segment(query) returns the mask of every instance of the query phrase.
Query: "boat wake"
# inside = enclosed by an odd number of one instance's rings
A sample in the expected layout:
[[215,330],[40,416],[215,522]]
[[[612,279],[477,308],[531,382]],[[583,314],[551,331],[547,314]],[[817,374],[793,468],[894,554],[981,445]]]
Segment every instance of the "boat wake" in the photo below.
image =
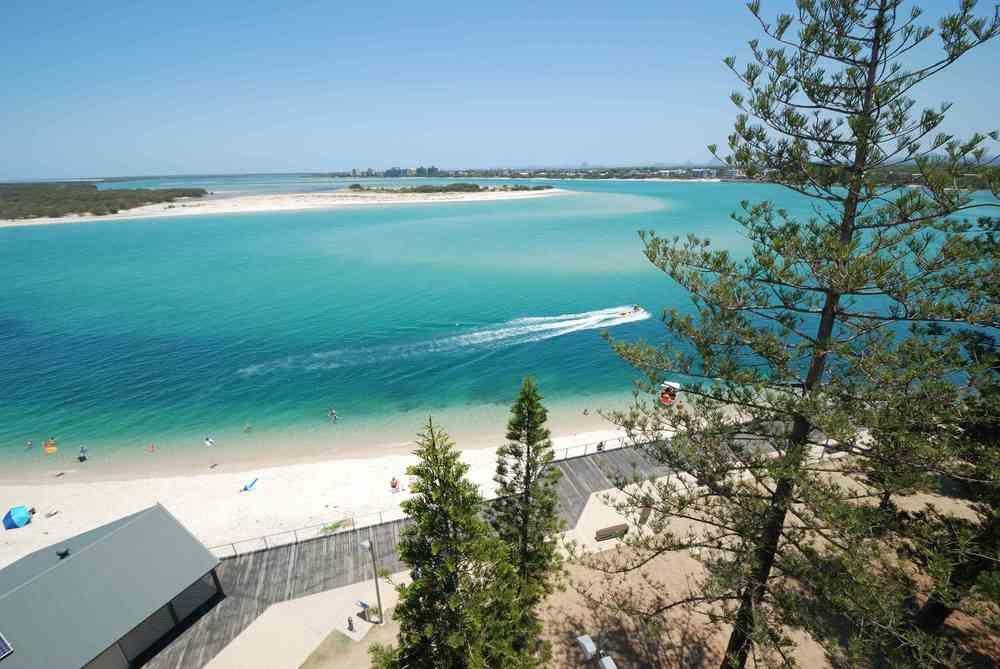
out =
[[550,316],[517,318],[495,326],[476,328],[463,333],[411,344],[378,346],[365,348],[341,349],[289,356],[281,359],[249,366],[238,370],[238,375],[249,376],[291,370],[320,370],[381,363],[413,357],[467,350],[492,350],[549,339],[587,330],[601,330],[648,319],[651,315],[646,311],[629,305],[581,313]]

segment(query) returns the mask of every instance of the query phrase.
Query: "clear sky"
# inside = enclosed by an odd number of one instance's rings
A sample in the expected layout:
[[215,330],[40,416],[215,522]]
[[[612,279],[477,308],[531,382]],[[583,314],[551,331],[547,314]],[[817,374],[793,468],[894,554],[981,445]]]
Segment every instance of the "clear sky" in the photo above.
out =
[[[706,162],[708,142],[725,143],[735,112],[727,97],[737,84],[720,61],[728,54],[745,61],[746,40],[756,35],[755,22],[741,1],[727,0],[623,2],[553,1],[484,3],[293,1],[3,0],[0,22],[0,178],[324,170],[428,164],[450,167]],[[923,89],[920,99],[955,102],[949,128],[961,133],[997,127],[1000,94],[994,80],[1000,41],[972,53]],[[957,0],[923,0],[934,12],[957,5]],[[789,6],[789,0],[763,0],[767,15]]]

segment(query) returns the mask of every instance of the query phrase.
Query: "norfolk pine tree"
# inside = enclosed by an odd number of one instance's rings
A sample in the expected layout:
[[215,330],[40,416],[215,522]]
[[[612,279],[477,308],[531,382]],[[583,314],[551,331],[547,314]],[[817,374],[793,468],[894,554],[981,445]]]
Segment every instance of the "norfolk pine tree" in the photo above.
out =
[[[669,336],[664,346],[613,342],[616,352],[643,373],[640,390],[651,394],[666,375],[685,378],[686,411],[665,410],[639,396],[633,409],[614,416],[650,454],[682,475],[625,488],[631,511],[653,510],[652,531],[630,539],[640,562],[665,551],[694,550],[706,573],[687,593],[655,599],[644,611],[656,615],[678,605],[694,608],[732,627],[722,667],[742,669],[750,656],[790,663],[785,626],[807,622],[802,600],[789,594],[836,558],[846,579],[823,584],[827,603],[850,614],[869,606],[895,607],[898,597],[860,601],[860,595],[899,585],[899,573],[865,575],[864,567],[881,553],[886,514],[871,512],[881,504],[891,509],[892,495],[918,484],[921,472],[943,466],[951,455],[944,440],[914,439],[918,426],[892,418],[900,411],[925,412],[917,423],[941,424],[958,414],[966,387],[952,380],[974,372],[975,361],[961,355],[954,327],[996,327],[998,306],[984,287],[997,280],[995,265],[974,255],[977,225],[954,216],[976,204],[956,184],[959,176],[983,164],[987,136],[977,134],[963,141],[938,131],[949,105],[916,112],[910,91],[998,33],[998,13],[979,19],[970,0],[939,22],[942,55],[927,65],[913,67],[906,61],[936,33],[900,0],[798,0],[796,13],[767,23],[756,0],[748,5],[772,46],[751,41],[752,62],[740,71],[732,58],[725,61],[748,90],[731,96],[739,111],[726,160],[752,178],[763,177],[810,198],[811,214],[800,218],[768,202],[744,203],[734,218],[751,244],[747,257],[737,257],[696,237],[665,239],[652,232],[641,233],[647,259],[689,292],[691,309],[668,309],[662,317]],[[877,172],[902,166],[920,173],[918,188],[882,186]],[[895,644],[916,644],[899,625],[899,609],[874,610]],[[691,531],[671,531],[671,518],[698,522]],[[984,172],[995,195],[996,173]],[[627,559],[611,569],[634,568]]]
[[430,667],[453,669],[520,666],[512,646],[517,618],[517,584],[506,547],[494,536],[481,516],[484,502],[475,485],[466,479],[468,468],[446,433],[429,421],[417,442],[418,463],[408,468],[407,474],[415,478],[411,488],[413,496],[400,505],[414,523],[404,529],[398,548],[400,559],[411,569],[412,583],[398,587],[400,598],[393,615],[400,625],[396,648],[374,647],[371,652],[374,665],[380,669]]
[[553,454],[549,431],[546,427],[547,412],[542,403],[542,398],[534,381],[530,377],[524,379],[519,395],[512,407],[507,429],[507,443],[498,449],[496,474],[497,498],[491,505],[488,512],[490,522],[499,537],[510,549],[512,564],[517,575],[520,616],[515,647],[532,658],[545,650],[537,647],[540,627],[535,609],[545,595],[551,593],[560,562],[556,541],[561,525],[557,512],[557,484],[560,473],[552,464]]

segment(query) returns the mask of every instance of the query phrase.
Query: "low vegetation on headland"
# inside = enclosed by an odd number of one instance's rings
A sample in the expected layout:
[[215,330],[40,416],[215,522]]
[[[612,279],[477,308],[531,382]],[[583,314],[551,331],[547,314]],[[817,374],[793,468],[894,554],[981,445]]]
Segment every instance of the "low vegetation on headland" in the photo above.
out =
[[181,198],[197,198],[207,195],[207,190],[199,188],[146,189],[112,189],[100,190],[94,182],[64,182],[60,183],[36,183],[0,184],[0,219],[26,219],[42,217],[60,217],[73,214],[107,215],[149,204],[169,203]]
[[357,183],[351,184],[348,188],[353,191],[383,193],[403,193],[426,194],[449,193],[476,193],[540,191],[553,189],[552,185],[525,185],[521,184],[494,186],[483,186],[471,183],[460,182],[449,184],[431,184],[408,187],[392,188],[380,186],[367,186]]

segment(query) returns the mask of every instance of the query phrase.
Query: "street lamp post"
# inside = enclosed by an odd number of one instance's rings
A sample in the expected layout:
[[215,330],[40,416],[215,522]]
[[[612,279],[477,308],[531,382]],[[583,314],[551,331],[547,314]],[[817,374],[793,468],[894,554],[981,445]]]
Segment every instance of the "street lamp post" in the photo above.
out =
[[376,558],[373,543],[368,540],[363,540],[360,544],[363,549],[369,550],[371,556],[376,593],[378,610],[379,610],[379,623],[380,625],[384,624],[384,610],[383,612],[378,579],[378,575]]

